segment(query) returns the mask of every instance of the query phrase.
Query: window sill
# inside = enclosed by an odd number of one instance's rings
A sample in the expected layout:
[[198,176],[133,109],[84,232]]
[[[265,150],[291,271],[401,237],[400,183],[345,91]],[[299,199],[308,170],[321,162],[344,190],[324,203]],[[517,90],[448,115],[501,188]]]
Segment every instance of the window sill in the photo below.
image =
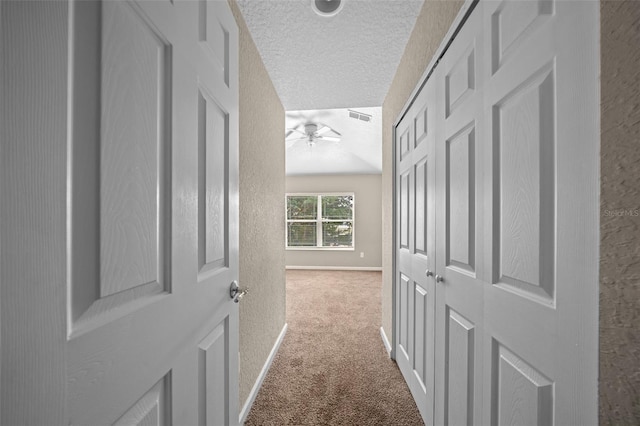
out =
[[285,250],[290,251],[288,250],[295,251],[355,251],[355,247],[317,247],[303,246],[301,247],[285,247]]

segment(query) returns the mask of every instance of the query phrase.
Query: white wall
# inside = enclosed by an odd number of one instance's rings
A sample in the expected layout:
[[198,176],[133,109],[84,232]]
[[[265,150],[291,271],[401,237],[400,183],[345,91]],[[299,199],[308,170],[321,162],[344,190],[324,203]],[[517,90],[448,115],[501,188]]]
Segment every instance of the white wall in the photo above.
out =
[[[319,192],[353,192],[355,196],[355,207],[354,230],[355,239],[353,251],[303,250],[287,249],[285,257],[287,267],[348,267],[377,269],[382,267],[382,226],[381,203],[381,174],[371,175],[331,175],[287,176],[286,181],[286,193]],[[282,223],[284,224],[285,218],[283,214]],[[360,257],[360,253],[364,253],[364,257]],[[286,244],[282,239],[282,245]],[[282,202],[284,206],[284,196]]]

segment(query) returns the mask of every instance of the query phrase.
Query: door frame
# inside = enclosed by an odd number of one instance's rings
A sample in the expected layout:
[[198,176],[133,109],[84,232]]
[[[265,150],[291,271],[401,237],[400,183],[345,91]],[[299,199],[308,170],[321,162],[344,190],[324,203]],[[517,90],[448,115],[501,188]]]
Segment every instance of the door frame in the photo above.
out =
[[391,349],[389,355],[391,359],[396,360],[396,355],[395,351],[398,337],[397,329],[398,325],[396,319],[398,296],[397,264],[398,262],[396,249],[398,242],[398,236],[396,231],[397,219],[398,221],[395,202],[398,196],[396,188],[397,182],[396,175],[397,149],[397,127],[410,109],[421,91],[460,30],[480,0],[466,0],[463,4],[444,37],[435,52],[421,77],[394,121],[392,127],[392,198],[393,202],[392,221],[392,312]]

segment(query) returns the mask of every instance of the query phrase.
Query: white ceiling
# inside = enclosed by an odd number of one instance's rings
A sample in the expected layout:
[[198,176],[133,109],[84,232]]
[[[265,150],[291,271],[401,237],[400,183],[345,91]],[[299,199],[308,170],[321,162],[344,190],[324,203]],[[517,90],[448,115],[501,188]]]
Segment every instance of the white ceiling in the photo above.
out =
[[238,0],[238,4],[285,110],[301,110],[381,106],[424,0],[343,0],[343,9],[334,17],[319,16],[312,9],[312,0]]
[[312,147],[304,140],[295,142],[287,141],[286,158],[286,175],[341,174],[377,174],[382,172],[382,145],[381,106],[372,108],[353,108],[353,110],[372,116],[371,121],[366,122],[349,117],[349,109],[312,110],[302,111],[287,111],[285,125],[287,129],[294,128],[307,123],[317,123],[319,130],[323,124],[335,130],[342,135],[339,142],[318,140]]

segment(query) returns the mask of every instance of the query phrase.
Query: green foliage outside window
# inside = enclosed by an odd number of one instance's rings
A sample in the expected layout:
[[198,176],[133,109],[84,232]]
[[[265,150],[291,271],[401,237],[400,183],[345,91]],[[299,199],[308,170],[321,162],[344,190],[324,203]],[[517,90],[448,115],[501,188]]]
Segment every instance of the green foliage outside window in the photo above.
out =
[[289,195],[287,199],[287,247],[353,247],[353,217],[354,199],[353,195]]
[[287,196],[287,219],[292,220],[316,220],[317,216],[317,196]]

